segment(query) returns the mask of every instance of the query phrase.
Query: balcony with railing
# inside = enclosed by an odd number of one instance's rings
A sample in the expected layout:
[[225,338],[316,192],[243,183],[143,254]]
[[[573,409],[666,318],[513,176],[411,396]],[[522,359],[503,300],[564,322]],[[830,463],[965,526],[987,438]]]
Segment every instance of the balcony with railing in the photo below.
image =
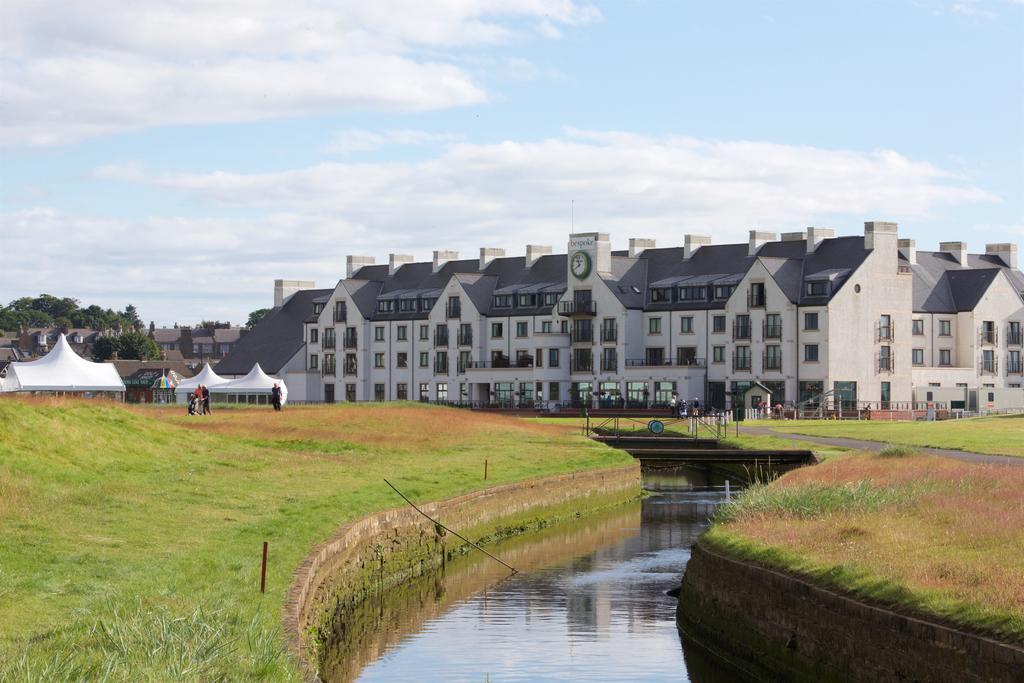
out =
[[880,373],[890,373],[894,372],[894,359],[892,355],[885,355],[879,354],[876,358],[876,371]]
[[447,347],[449,344],[449,333],[446,327],[435,329],[434,340],[434,346],[439,347]]
[[876,342],[890,342],[894,340],[894,329],[893,325],[878,324],[876,327]]
[[466,369],[477,370],[525,369],[534,368],[534,358],[531,356],[525,356],[514,359],[504,356],[502,356],[483,361],[470,361]]
[[617,356],[610,356],[601,355],[601,372],[617,372],[618,368],[618,363]]
[[559,315],[568,316],[588,316],[592,317],[596,315],[596,302],[592,301],[564,301],[559,303],[558,308]]
[[338,302],[334,309],[334,322],[338,323],[347,321],[347,306],[342,302]]
[[993,357],[994,358],[982,358],[979,362],[979,370],[980,374],[991,375],[998,375],[998,366],[997,359]]
[[336,349],[336,337],[332,334],[327,334],[325,329],[325,333],[322,338],[322,349]]
[[472,329],[466,330],[462,330],[460,329],[457,334],[457,342],[459,346],[471,346],[473,342],[473,336]]
[[449,364],[447,354],[434,359],[434,374],[439,375],[447,375],[449,372]]
[[732,357],[732,367],[733,371],[751,371],[751,356],[747,355],[734,355]]
[[781,339],[783,329],[782,323],[771,323],[765,322],[763,325],[763,333],[764,339]]
[[979,336],[979,342],[983,345],[998,345],[998,335],[997,330],[993,327],[982,327]]
[[571,364],[571,373],[586,373],[593,372],[593,359],[588,357],[586,358],[573,358]]
[[601,331],[601,342],[606,343],[617,343],[617,326],[602,326]]
[[764,290],[749,290],[747,296],[747,301],[748,309],[759,308],[764,308],[766,304],[766,298]]
[[781,354],[769,354],[765,353],[762,357],[764,371],[769,372],[782,372],[782,358]]
[[446,314],[448,319],[461,319],[461,300],[452,300],[447,303],[446,308]]
[[748,321],[746,324],[734,323],[733,328],[733,339],[738,340],[742,339],[749,340],[751,337],[751,326]]
[[687,357],[674,359],[670,358],[644,357],[646,358],[627,358],[625,361],[625,367],[629,368],[650,367],[705,367],[706,363],[705,358]]
[[589,343],[593,343],[593,329],[590,327],[581,327],[572,329],[570,339],[572,344]]
[[357,342],[358,338],[356,334],[352,334],[346,333],[343,337],[343,347],[346,349],[358,349],[358,344]]
[[358,374],[358,365],[357,361],[353,360],[346,360],[344,364],[344,374],[353,376]]
[[334,376],[336,373],[336,364],[335,360],[331,359],[325,357],[323,365],[322,374],[325,376]]
[[1007,359],[1006,372],[1008,374],[1024,374],[1024,362],[1019,357],[1015,358],[1011,357]]
[[1019,326],[1015,328],[1011,326],[1007,328],[1006,343],[1008,345],[1014,345],[1019,346],[1024,344],[1024,333]]

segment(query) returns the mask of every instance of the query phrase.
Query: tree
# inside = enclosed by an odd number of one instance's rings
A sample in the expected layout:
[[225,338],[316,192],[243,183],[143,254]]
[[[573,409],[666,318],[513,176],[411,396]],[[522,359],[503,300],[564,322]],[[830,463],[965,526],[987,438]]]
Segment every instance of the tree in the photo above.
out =
[[268,308],[262,308],[252,311],[249,315],[246,327],[250,329],[254,328],[257,323],[268,315],[272,310]]
[[143,324],[141,319],[138,314],[136,307],[129,303],[124,309],[123,316],[133,330],[138,330],[142,329]]
[[116,338],[104,336],[97,339],[93,347],[93,360],[99,362],[109,360],[113,357],[114,353],[118,351],[118,346]]
[[136,330],[122,334],[117,340],[118,357],[122,359],[146,360],[159,359],[161,355],[161,350],[154,340]]

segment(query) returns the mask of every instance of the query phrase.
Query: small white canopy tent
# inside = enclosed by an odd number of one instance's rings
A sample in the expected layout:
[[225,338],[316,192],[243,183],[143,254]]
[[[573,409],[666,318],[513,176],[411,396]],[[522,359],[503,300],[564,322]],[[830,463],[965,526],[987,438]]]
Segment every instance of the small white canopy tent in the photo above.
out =
[[0,381],[0,390],[7,392],[113,392],[122,394],[126,391],[125,386],[113,364],[91,362],[76,354],[62,333],[53,348],[48,354],[37,360],[24,362],[11,362],[7,369],[7,376]]
[[214,386],[209,387],[212,395],[220,397],[224,396],[220,400],[229,403],[248,403],[269,404],[271,400],[271,390],[276,383],[280,388],[282,405],[287,402],[287,388],[284,382],[266,374],[257,362],[246,376]]
[[196,387],[201,384],[207,386],[212,391],[215,386],[231,381],[218,375],[213,371],[209,363],[206,363],[202,370],[197,375],[180,381],[175,387],[175,395],[180,399],[195,391]]

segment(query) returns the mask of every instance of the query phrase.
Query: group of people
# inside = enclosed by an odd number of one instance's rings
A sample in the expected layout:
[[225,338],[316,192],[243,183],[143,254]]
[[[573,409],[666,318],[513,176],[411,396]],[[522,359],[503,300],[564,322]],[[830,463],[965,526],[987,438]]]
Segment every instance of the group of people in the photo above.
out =
[[700,416],[701,406],[698,398],[694,398],[693,401],[688,404],[685,399],[680,399],[677,392],[672,392],[669,402],[669,406],[673,417]]
[[212,410],[210,407],[210,393],[207,386],[199,384],[193,392],[188,395],[188,415],[196,415],[201,414],[203,415],[212,414]]

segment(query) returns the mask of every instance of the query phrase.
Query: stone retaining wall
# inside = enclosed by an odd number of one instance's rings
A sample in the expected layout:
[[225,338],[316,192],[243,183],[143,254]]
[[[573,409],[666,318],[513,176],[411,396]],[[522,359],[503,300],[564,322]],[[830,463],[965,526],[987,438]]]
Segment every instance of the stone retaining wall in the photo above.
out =
[[966,681],[1007,682],[1024,680],[1024,649],[945,625],[893,612],[817,586],[793,576],[723,556],[698,542],[686,567],[677,616],[682,633],[759,680],[853,681]]
[[[334,536],[313,550],[296,570],[285,607],[284,624],[292,654],[297,657],[308,680],[317,680],[315,663],[320,639],[331,626],[330,619],[341,607],[361,601],[374,592],[384,590],[407,578],[435,569],[455,553],[465,551],[463,542],[446,534],[409,506],[373,514],[345,525]],[[534,525],[637,498],[641,491],[639,462],[622,467],[566,474],[493,487],[438,502],[419,505],[423,511],[476,542],[518,533]]]

